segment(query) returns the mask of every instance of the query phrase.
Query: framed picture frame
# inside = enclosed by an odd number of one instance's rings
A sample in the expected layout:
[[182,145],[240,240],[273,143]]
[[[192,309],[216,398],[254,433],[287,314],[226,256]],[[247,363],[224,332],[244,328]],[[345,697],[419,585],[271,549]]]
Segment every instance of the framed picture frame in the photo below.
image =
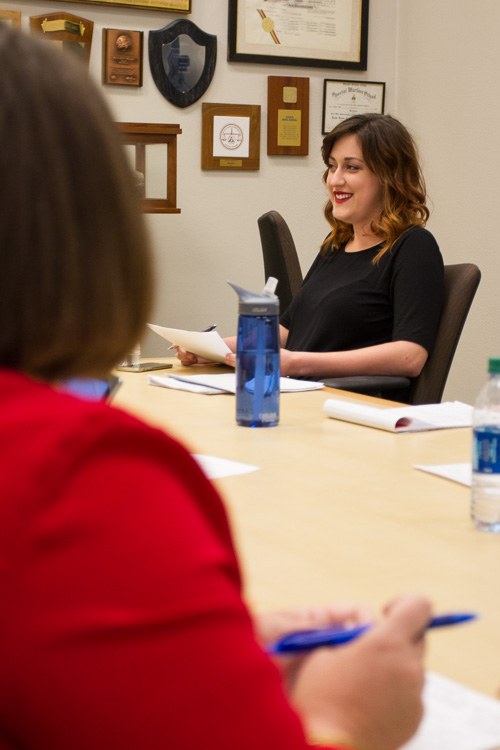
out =
[[286,0],[229,0],[228,45],[228,61],[241,62],[363,70],[367,70],[367,55],[369,0],[325,0],[306,3],[297,2],[293,3]]
[[355,114],[368,113],[384,113],[385,99],[385,82],[373,82],[346,80],[324,79],[323,104],[322,129],[323,136],[327,134],[340,122]]
[[[102,0],[77,0],[77,2],[88,4],[92,4],[121,7],[125,7],[149,10],[161,10],[169,12],[186,13],[191,13],[192,9],[192,0]],[[60,2],[74,2],[74,0],[57,0]]]
[[21,12],[17,10],[0,10],[0,22],[6,23],[14,27],[19,28],[21,27]]
[[[133,152],[134,180],[142,198],[142,212],[147,213],[180,213],[181,209],[177,205],[177,136],[183,133],[179,124],[138,123],[130,123],[118,122],[117,127],[122,137],[124,145],[131,148]],[[149,179],[149,172],[155,172],[151,178],[159,177],[161,197],[156,195],[155,189],[158,185],[158,179]],[[159,154],[147,154],[150,149],[160,150]],[[162,157],[166,151],[166,159]]]
[[260,166],[260,129],[261,109],[260,105],[223,104],[202,103],[202,152],[201,165],[202,169],[228,170],[232,171],[259,170]]

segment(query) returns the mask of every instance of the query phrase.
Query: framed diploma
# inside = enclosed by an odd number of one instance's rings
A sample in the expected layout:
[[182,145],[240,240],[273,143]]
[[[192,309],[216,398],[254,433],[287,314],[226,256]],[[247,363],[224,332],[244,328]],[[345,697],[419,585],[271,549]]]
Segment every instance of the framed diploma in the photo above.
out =
[[366,82],[325,79],[324,83],[323,106],[323,126],[322,133],[326,135],[340,122],[355,114],[366,113],[378,113],[383,114],[385,99],[385,82]]
[[368,14],[370,0],[282,0],[229,0],[228,51],[228,61],[241,62],[367,70]]
[[260,170],[260,119],[261,109],[260,105],[238,105],[202,103],[202,156],[201,163],[202,169],[209,169],[239,171],[246,170]]
[[[161,10],[180,13],[191,13],[191,6],[192,0],[76,0],[79,2],[90,4],[106,5],[111,6],[137,8],[142,9]],[[58,0],[61,2],[72,2],[75,0]]]

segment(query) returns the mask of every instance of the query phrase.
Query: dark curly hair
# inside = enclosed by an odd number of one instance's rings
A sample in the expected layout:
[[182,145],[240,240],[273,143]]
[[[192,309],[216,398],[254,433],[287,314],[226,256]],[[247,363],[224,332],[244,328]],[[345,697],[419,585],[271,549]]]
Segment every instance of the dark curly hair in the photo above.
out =
[[[429,210],[426,205],[426,192],[425,183],[419,163],[417,149],[412,137],[404,125],[392,116],[372,113],[356,115],[341,122],[324,138],[322,146],[322,159],[328,167],[330,154],[335,143],[344,136],[355,135],[358,139],[364,160],[370,170],[378,177],[383,188],[383,200],[384,206],[380,215],[371,225],[373,231],[383,242],[382,248],[375,258],[374,263],[378,262],[381,256],[390,249],[403,232],[413,225],[425,226],[429,216]],[[351,239],[354,233],[352,225],[336,220],[334,216],[332,203],[329,198],[324,209],[324,215],[333,230],[322,245],[322,253],[332,246],[336,248]],[[326,184],[328,168],[322,177]]]

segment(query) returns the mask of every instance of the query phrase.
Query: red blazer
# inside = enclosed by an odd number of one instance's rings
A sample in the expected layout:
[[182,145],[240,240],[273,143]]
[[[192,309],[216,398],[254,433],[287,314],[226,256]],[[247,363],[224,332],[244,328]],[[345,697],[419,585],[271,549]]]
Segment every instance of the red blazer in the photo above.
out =
[[13,372],[0,371],[0,666],[0,749],[46,750],[303,750],[307,747],[300,723],[283,693],[278,672],[256,642],[249,615],[242,601],[240,576],[224,509],[219,496],[188,453],[175,440],[108,405],[84,402]]

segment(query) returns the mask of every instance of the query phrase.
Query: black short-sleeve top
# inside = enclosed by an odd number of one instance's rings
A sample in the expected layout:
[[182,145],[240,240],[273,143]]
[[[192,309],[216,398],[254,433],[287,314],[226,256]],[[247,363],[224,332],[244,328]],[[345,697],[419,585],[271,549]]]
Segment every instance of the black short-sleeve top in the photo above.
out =
[[406,231],[375,265],[373,261],[381,245],[361,251],[348,253],[343,246],[317,256],[297,293],[279,322],[289,330],[286,348],[290,350],[318,352],[351,350],[399,340],[411,341],[422,346],[430,353],[434,343],[443,303],[443,259],[435,239],[429,231],[416,225]]

